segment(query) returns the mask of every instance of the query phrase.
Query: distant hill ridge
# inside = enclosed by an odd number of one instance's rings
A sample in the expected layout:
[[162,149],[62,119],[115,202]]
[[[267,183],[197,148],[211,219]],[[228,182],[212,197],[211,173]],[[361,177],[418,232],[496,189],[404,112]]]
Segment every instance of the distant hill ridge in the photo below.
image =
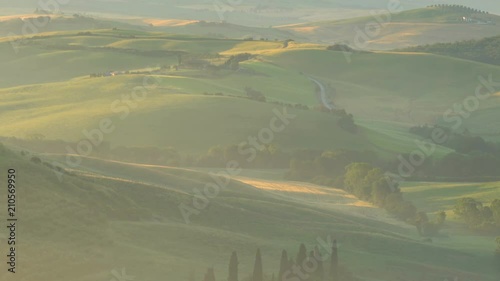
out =
[[461,5],[443,4],[436,5],[432,5],[425,8],[404,11],[393,15],[392,22],[422,22],[445,23],[465,23],[488,24],[493,24],[498,22],[498,16],[485,11]]

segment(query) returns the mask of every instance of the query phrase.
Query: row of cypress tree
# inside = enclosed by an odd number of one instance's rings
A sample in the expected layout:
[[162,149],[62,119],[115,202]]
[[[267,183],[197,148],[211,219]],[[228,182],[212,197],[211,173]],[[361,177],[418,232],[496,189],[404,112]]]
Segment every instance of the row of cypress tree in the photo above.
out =
[[[286,250],[282,251],[277,279],[276,280],[274,272],[270,280],[275,281],[340,281],[339,276],[339,262],[337,241],[334,240],[329,258],[323,257],[319,251],[318,247],[316,247],[308,253],[305,245],[301,244],[295,260],[289,256]],[[265,281],[264,276],[261,252],[260,249],[257,249],[253,270],[250,281]],[[238,267],[239,264],[238,259],[237,252],[233,251],[230,258],[229,264],[227,281],[240,281]],[[216,281],[215,273],[213,268],[208,268],[204,276],[203,281]],[[329,263],[326,267],[323,263],[328,261]],[[190,281],[194,281],[193,275]]]

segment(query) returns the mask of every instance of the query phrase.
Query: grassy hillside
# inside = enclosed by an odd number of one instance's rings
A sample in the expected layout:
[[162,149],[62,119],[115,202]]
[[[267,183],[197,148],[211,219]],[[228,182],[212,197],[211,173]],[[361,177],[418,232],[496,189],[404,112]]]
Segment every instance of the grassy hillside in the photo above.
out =
[[[283,247],[293,254],[299,242],[304,242],[310,248],[317,244],[316,238],[332,235],[341,241],[341,262],[365,280],[395,280],[417,278],[439,279],[449,275],[484,280],[496,280],[494,273],[487,263],[490,254],[487,248],[476,249],[473,255],[466,250],[452,249],[445,240],[429,244],[421,243],[416,239],[415,230],[390,218],[381,211],[354,199],[341,191],[307,184],[243,180],[249,184],[232,181],[224,191],[210,201],[210,205],[197,216],[193,216],[191,224],[185,225],[178,209],[179,202],[190,204],[192,187],[202,187],[211,178],[201,173],[158,166],[146,166],[89,159],[84,160],[82,165],[60,181],[50,168],[35,164],[2,148],[0,164],[2,170],[13,167],[18,171],[19,214],[23,220],[22,235],[23,272],[18,273],[19,280],[31,280],[35,275],[38,280],[89,280],[112,278],[111,271],[125,268],[127,275],[140,276],[141,280],[154,281],[165,277],[185,279],[194,268],[198,279],[205,267],[214,266],[218,277],[223,279],[231,250],[237,250],[241,261],[240,270],[243,277],[250,273],[255,249],[260,246],[264,256],[266,274],[271,274],[278,265],[280,251]],[[42,156],[43,161],[57,158]]]
[[445,210],[453,217],[452,209],[460,197],[470,197],[486,204],[491,202],[495,198],[500,198],[500,183],[496,182],[488,183],[420,183],[410,182],[404,184],[403,189],[410,199],[418,204],[426,206],[429,211],[434,211]]
[[[106,139],[114,144],[168,146],[199,151],[214,145],[239,143],[268,125],[276,104],[264,104],[237,98],[245,96],[244,88],[249,86],[263,93],[269,102],[296,103],[313,107],[320,104],[317,86],[311,81],[312,77],[325,86],[327,96],[332,98],[335,105],[353,114],[366,129],[359,135],[351,135],[337,127],[335,117],[320,113],[298,110],[299,117],[293,122],[285,133],[277,135],[275,141],[285,148],[310,147],[321,149],[349,148],[373,149],[387,153],[407,151],[415,146],[413,136],[406,133],[406,125],[435,122],[446,110],[473,93],[479,82],[478,75],[500,77],[499,67],[439,56],[410,53],[354,53],[346,60],[345,53],[324,50],[322,45],[290,43],[284,49],[284,42],[225,40],[137,31],[108,29],[82,34],[75,32],[49,33],[24,41],[18,54],[9,51],[10,44],[6,39],[0,45],[3,49],[2,73],[6,79],[1,81],[2,86],[58,81],[66,81],[0,89],[0,98],[6,109],[0,116],[6,122],[1,135],[22,137],[39,133],[50,139],[78,140],[82,138],[82,130],[95,128],[98,121],[105,117],[113,118],[118,129]],[[143,74],[134,74],[111,77],[90,78],[89,74],[117,70],[139,70],[149,66],[158,82],[157,88],[149,90],[148,98],[130,107],[132,113],[123,120],[117,107],[124,104],[122,94],[132,94],[134,87],[142,85]],[[219,62],[241,53],[251,53],[256,57],[240,63],[239,71],[182,68],[176,71],[169,67],[178,64],[180,54],[185,61],[191,57],[217,57]],[[478,122],[496,123],[497,97],[492,97],[466,121],[468,129]],[[192,130],[180,130],[178,119],[188,122]],[[476,134],[484,134],[489,131],[479,128],[469,129]],[[20,63],[29,66],[19,72],[14,66]],[[57,65],[64,65],[68,62],[72,63],[62,73]],[[202,93],[220,93],[224,96],[207,96]],[[66,120],[72,120],[72,126],[65,124]],[[116,99],[115,110],[111,108]],[[196,137],[203,133],[205,138]]]
[[[105,136],[105,140],[114,145],[175,147],[180,150],[197,152],[206,151],[210,146],[237,144],[247,140],[248,136],[256,136],[262,128],[269,128],[269,123],[275,115],[273,110],[283,111],[283,107],[232,97],[222,97],[178,92],[177,87],[182,91],[192,91],[198,87],[200,91],[220,90],[213,84],[209,84],[202,80],[195,80],[179,77],[158,77],[160,82],[158,88],[149,91],[145,100],[132,103],[137,108],[129,107],[130,114],[126,116],[123,107],[127,107],[125,102],[118,102],[114,111],[111,107],[114,101],[120,101],[123,93],[131,94],[134,87],[141,85],[142,77],[128,76],[106,78],[82,79],[66,83],[25,86],[0,90],[0,101],[8,110],[0,112],[0,119],[8,125],[2,127],[0,134],[7,136],[28,137],[33,134],[42,134],[48,139],[62,139],[76,141],[85,137],[81,131],[99,128],[99,122],[104,118],[110,118],[116,128],[114,132]],[[381,151],[364,132],[354,135],[343,130],[336,124],[337,118],[327,114],[311,111],[288,109],[289,113],[297,115],[283,132],[275,134],[274,143],[286,149],[304,148],[327,149],[349,148],[359,150],[367,149]],[[388,150],[399,151],[412,146],[411,138],[409,137],[400,147]],[[386,135],[382,135],[383,143],[400,142]],[[184,88],[188,83],[190,88]],[[72,120],[69,125],[67,120]]]

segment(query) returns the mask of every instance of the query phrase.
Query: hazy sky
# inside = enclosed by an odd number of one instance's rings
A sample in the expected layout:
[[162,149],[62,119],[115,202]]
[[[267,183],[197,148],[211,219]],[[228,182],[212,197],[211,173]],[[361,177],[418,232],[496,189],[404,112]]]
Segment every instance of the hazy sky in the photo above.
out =
[[[122,0],[59,0],[59,2],[64,3],[62,10],[69,11],[76,11],[81,10],[91,12],[101,12],[108,13],[115,12],[124,13],[132,15],[150,16],[159,17],[163,15],[166,17],[181,16],[193,18],[204,16],[199,14],[190,14],[178,9],[173,8],[173,6],[200,4],[209,4],[210,6],[215,3],[225,3],[226,0]],[[377,9],[383,9],[388,6],[389,1],[398,1],[396,0],[309,0],[305,1],[301,0],[243,0],[242,5],[256,5],[259,3],[297,7],[312,6],[328,6],[342,8]],[[434,4],[460,4],[487,11],[494,13],[500,14],[500,1],[496,0],[441,0],[437,1],[429,0],[400,0],[404,9],[411,9]],[[14,1],[0,0],[0,7],[5,8],[14,8],[21,9],[25,11],[32,11],[37,7],[39,2],[49,2],[51,1],[28,0],[18,0]],[[1,13],[5,14],[5,10]]]

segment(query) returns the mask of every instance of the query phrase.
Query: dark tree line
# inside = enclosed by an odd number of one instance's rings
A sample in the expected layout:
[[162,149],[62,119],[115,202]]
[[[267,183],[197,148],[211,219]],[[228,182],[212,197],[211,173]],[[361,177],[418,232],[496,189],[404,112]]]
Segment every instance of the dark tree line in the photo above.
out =
[[442,131],[446,134],[446,142],[441,145],[454,149],[458,153],[469,154],[476,151],[481,152],[488,153],[492,153],[496,155],[500,156],[500,144],[491,142],[488,142],[481,137],[477,136],[472,136],[470,132],[466,128],[462,133],[454,132],[449,128],[442,126],[437,125],[431,126],[426,125],[422,126],[415,126],[410,128],[409,132],[427,139],[432,139],[432,135],[434,130],[438,129]]
[[450,43],[441,43],[411,47],[404,49],[401,51],[416,52],[420,52],[436,54],[460,58],[475,61],[496,65],[500,65],[500,50],[498,47],[500,43],[500,36],[496,36],[477,40],[469,40]]
[[461,179],[459,180],[477,181],[485,179],[491,180],[499,177],[500,173],[500,143],[489,142],[478,136],[473,136],[466,130],[461,133],[453,132],[448,128],[440,126],[429,126],[417,126],[410,128],[410,132],[423,138],[423,139],[432,140],[432,135],[434,130],[438,129],[445,133],[446,142],[438,144],[452,149],[456,151],[450,153],[441,158],[429,159],[423,164],[415,175],[416,179],[436,180]]

